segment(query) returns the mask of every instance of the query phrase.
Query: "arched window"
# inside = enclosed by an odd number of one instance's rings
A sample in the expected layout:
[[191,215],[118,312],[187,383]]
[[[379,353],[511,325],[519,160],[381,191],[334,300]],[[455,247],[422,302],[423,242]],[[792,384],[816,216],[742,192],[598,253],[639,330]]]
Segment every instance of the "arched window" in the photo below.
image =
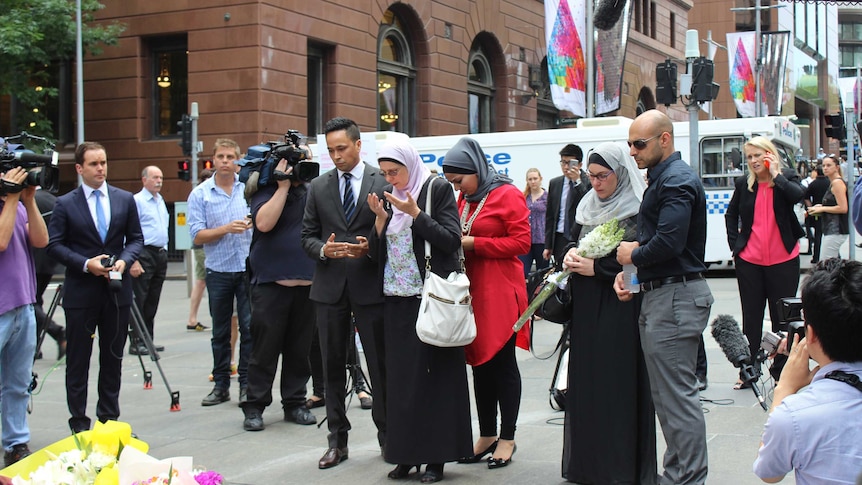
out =
[[491,67],[487,57],[480,46],[474,46],[469,56],[468,81],[468,101],[469,133],[491,132],[493,128],[492,124],[494,91],[494,85]]
[[413,51],[400,21],[391,11],[387,11],[380,29],[378,52],[378,131],[399,131],[414,136],[415,124],[413,111],[414,85],[416,74]]

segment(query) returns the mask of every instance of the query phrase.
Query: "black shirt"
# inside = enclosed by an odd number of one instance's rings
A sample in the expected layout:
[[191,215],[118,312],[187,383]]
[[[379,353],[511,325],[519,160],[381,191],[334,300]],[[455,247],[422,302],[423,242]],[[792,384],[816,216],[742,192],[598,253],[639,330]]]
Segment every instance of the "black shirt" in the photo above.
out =
[[632,259],[637,268],[639,281],[644,282],[705,271],[706,267],[704,261],[706,238],[706,203],[703,185],[692,168],[682,160],[679,151],[648,170],[648,186],[644,193],[638,220],[638,241],[640,245],[632,254]]
[[[255,226],[249,253],[249,267],[252,284],[269,283],[282,280],[312,280],[315,262],[303,251],[301,244],[301,234],[302,222],[307,196],[307,188],[304,184],[290,188],[283,210],[275,226],[268,232],[261,232]],[[259,210],[276,193],[277,185],[274,181],[258,190],[251,198],[252,219],[256,219]]]

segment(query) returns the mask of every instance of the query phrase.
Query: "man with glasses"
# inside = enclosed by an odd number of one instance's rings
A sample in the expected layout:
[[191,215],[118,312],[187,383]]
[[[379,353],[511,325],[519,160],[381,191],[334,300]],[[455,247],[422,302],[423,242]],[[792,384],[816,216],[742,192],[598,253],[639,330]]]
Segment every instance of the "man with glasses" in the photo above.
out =
[[[701,409],[695,372],[699,341],[707,323],[713,298],[702,274],[705,270],[706,210],[705,192],[698,176],[674,148],[672,122],[663,112],[652,109],[639,116],[630,126],[628,142],[631,154],[640,168],[648,170],[648,187],[644,193],[638,220],[637,242],[622,242],[617,251],[618,263],[636,265],[643,295],[639,324],[641,341],[648,370],[652,396],[667,446],[664,458],[664,471],[660,484],[704,484],[707,476],[707,453],[705,423]],[[617,275],[614,286],[620,301],[633,299],[632,293],[624,288],[622,272]]]
[[549,182],[548,203],[546,214],[546,226],[544,258],[549,260],[552,254],[559,269],[565,254],[566,247],[571,240],[571,228],[574,222],[575,210],[582,197],[590,188],[589,183],[582,183],[581,174],[583,151],[577,144],[567,144],[560,152],[560,164],[563,175],[554,178]]

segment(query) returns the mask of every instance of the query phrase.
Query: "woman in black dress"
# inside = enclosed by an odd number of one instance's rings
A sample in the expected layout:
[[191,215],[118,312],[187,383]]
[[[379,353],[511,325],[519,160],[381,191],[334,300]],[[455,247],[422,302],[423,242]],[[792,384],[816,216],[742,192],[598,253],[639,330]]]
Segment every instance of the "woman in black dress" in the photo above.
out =
[[636,223],[645,183],[634,161],[619,143],[602,143],[589,156],[588,173],[593,189],[586,194],[576,209],[575,239],[564,259],[563,265],[573,271],[568,287],[572,294],[574,309],[570,325],[569,382],[566,398],[562,476],[572,482],[591,484],[655,484],[657,476],[655,422],[648,377],[639,338],[638,321],[641,300],[638,293],[632,301],[620,302],[611,286],[621,268],[616,259],[616,250],[601,258],[592,259],[578,255],[577,245],[591,230],[615,218],[625,230],[624,241],[636,241]]
[[[421,478],[422,484],[443,480],[443,464],[470,454],[472,450],[472,432],[464,347],[442,348],[429,345],[418,340],[415,329],[426,268],[425,241],[431,244],[430,270],[444,278],[459,267],[458,250],[461,244],[460,226],[455,199],[450,185],[443,179],[433,176],[421,160],[417,151],[405,140],[395,140],[383,145],[378,152],[380,170],[391,185],[385,189],[383,201],[374,194],[368,195],[368,204],[377,216],[374,228],[369,236],[370,256],[379,261],[381,288],[384,295],[384,331],[387,390],[387,435],[384,456],[387,461],[399,465],[387,475],[393,479],[408,478],[413,467],[428,464]],[[429,188],[431,192],[430,217],[426,202]]]

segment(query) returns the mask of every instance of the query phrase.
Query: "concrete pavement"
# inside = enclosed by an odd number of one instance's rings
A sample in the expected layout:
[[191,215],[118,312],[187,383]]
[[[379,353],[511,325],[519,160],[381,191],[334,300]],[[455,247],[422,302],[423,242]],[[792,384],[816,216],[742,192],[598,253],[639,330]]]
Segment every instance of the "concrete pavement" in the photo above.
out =
[[[180,391],[181,411],[171,413],[169,394],[155,364],[145,357],[144,364],[153,374],[153,389],[144,391],[141,365],[136,357],[127,355],[124,362],[121,398],[122,420],[131,423],[134,432],[150,445],[150,454],[157,458],[193,455],[195,464],[221,472],[230,484],[348,483],[353,484],[393,483],[385,477],[394,466],[382,461],[370,412],[361,410],[355,397],[347,410],[354,429],[350,432],[349,459],[333,469],[319,470],[316,463],[326,449],[326,427],[303,426],[283,421],[276,387],[273,405],[264,413],[265,431],[248,433],[242,429],[243,414],[237,406],[239,387],[232,378],[231,401],[214,407],[201,407],[200,400],[213,388],[208,378],[211,368],[210,333],[185,330],[189,304],[183,265],[171,263],[157,318],[155,341],[166,347],[159,361],[173,391]],[[523,383],[523,393],[517,434],[518,450],[510,467],[491,471],[483,464],[466,465],[448,464],[445,469],[446,481],[457,483],[501,483],[534,484],[564,483],[560,476],[564,414],[549,408],[548,393],[557,356],[541,361],[521,349],[517,352]],[[705,339],[709,365],[709,387],[702,395],[708,438],[710,484],[761,484],[751,471],[766,413],[760,409],[751,390],[732,391],[737,374],[706,329]],[[51,372],[57,348],[49,338],[42,347],[46,358],[35,363],[40,385],[33,398],[31,449],[36,449],[68,436],[64,383],[64,365]],[[736,282],[731,273],[708,279],[716,300],[710,320],[725,312],[741,320]],[[540,321],[535,328],[536,353],[548,354],[560,336],[561,326]],[[95,415],[97,362],[95,351],[90,374],[89,414]],[[207,325],[211,324],[205,299],[198,319]],[[664,445],[659,432],[659,467]],[[325,416],[322,408],[313,410],[320,421]],[[473,409],[474,437],[478,436],[478,426]],[[61,308],[54,319],[64,325]],[[53,296],[53,289],[47,290],[46,300]],[[782,483],[795,483],[791,475]]]

